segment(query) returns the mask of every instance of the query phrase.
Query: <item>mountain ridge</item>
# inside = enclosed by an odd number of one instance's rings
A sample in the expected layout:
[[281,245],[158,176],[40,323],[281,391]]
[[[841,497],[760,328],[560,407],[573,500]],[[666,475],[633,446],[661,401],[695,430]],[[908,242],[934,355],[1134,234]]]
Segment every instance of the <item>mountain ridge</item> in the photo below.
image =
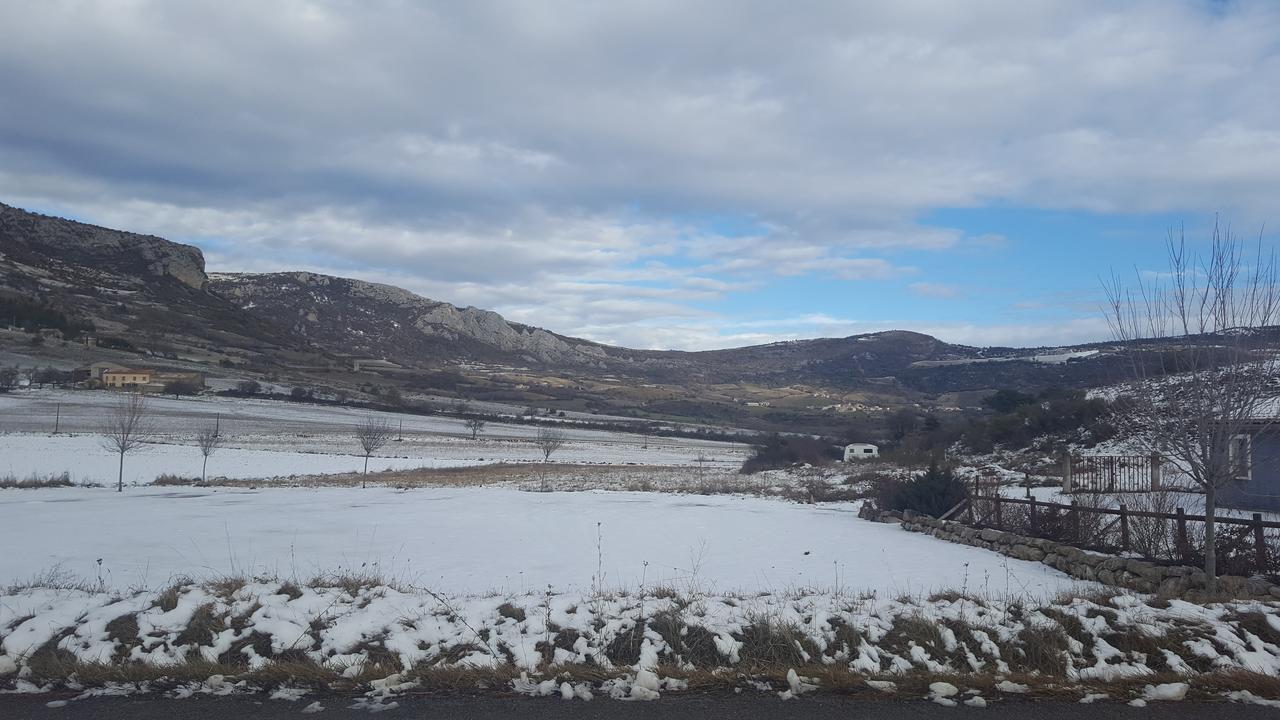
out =
[[93,323],[100,340],[112,340],[148,354],[317,383],[367,387],[371,381],[461,396],[547,404],[597,411],[730,422],[747,415],[790,426],[817,413],[929,403],[966,404],[965,395],[1003,387],[1085,386],[1106,375],[1105,348],[1077,363],[986,362],[990,360],[1028,360],[1037,349],[983,348],[951,344],[920,332],[893,330],[834,338],[801,339],[717,350],[644,350],[606,345],[507,320],[495,311],[430,299],[392,285],[302,271],[263,273],[207,273],[199,248],[166,240],[32,213],[0,204],[0,296],[44,304]]

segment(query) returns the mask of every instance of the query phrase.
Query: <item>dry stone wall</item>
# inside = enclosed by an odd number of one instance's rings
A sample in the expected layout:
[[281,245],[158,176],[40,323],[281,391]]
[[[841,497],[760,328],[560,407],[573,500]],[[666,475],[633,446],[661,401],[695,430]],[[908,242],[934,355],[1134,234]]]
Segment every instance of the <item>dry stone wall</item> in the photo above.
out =
[[[1096,553],[1049,540],[1028,537],[990,528],[974,528],[958,522],[939,520],[907,511],[901,519],[901,525],[905,530],[929,534],[943,540],[987,549],[1018,559],[1044,563],[1078,579],[1092,581],[1145,593],[1153,593],[1171,597],[1195,596],[1205,591],[1205,575],[1203,570],[1182,565],[1161,565],[1140,559]],[[1221,576],[1218,580],[1218,594],[1243,598],[1280,599],[1280,587],[1260,578]],[[889,521],[897,518],[885,513],[880,519]]]

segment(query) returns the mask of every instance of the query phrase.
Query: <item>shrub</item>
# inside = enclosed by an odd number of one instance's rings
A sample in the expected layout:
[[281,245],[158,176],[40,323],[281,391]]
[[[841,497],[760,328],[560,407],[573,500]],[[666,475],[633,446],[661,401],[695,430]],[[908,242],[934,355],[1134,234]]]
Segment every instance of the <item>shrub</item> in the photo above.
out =
[[152,484],[156,486],[186,486],[195,485],[200,482],[200,478],[190,478],[168,473],[164,473],[156,477]]
[[193,380],[187,379],[177,379],[165,383],[164,388],[164,393],[173,395],[176,397],[182,395],[196,395],[200,393],[202,389],[201,384]]
[[770,469],[779,469],[801,464],[807,464],[815,466],[830,464],[835,458],[834,448],[827,443],[810,437],[784,436],[774,434],[755,446],[752,455],[743,464],[739,472],[748,474]]
[[882,477],[876,483],[874,494],[878,507],[884,510],[900,511],[910,510],[936,518],[944,514],[967,497],[967,489],[963,481],[955,477],[951,469],[939,467],[935,460],[926,472],[904,481],[889,477]]
[[56,487],[69,487],[74,485],[68,472],[43,476],[34,474],[26,478],[19,478],[11,474],[6,476],[0,476],[0,488],[13,489],[47,488]]

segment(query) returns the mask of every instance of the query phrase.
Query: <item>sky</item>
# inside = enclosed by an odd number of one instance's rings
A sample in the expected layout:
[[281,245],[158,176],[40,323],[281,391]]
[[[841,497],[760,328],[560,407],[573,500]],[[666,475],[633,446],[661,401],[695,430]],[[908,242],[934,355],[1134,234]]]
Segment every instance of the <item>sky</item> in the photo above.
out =
[[904,328],[971,345],[1039,346],[1106,340],[1100,278],[1159,271],[1170,231],[1202,244],[1216,220],[1271,245],[1280,191],[1280,2],[1187,0],[891,0],[886,2],[723,0],[578,1],[248,0],[0,0],[0,203],[198,245],[213,272],[308,270],[395,284],[436,300],[496,310],[510,319],[574,336],[637,348],[704,349]]

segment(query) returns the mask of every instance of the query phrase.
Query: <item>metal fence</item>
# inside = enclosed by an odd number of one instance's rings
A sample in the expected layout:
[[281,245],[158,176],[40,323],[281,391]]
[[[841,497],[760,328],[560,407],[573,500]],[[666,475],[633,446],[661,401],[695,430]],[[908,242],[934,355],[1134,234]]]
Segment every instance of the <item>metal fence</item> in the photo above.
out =
[[1063,478],[1063,487],[1066,492],[1122,493],[1135,492],[1147,492],[1160,489],[1162,461],[1158,455],[1095,455],[1064,459]]

